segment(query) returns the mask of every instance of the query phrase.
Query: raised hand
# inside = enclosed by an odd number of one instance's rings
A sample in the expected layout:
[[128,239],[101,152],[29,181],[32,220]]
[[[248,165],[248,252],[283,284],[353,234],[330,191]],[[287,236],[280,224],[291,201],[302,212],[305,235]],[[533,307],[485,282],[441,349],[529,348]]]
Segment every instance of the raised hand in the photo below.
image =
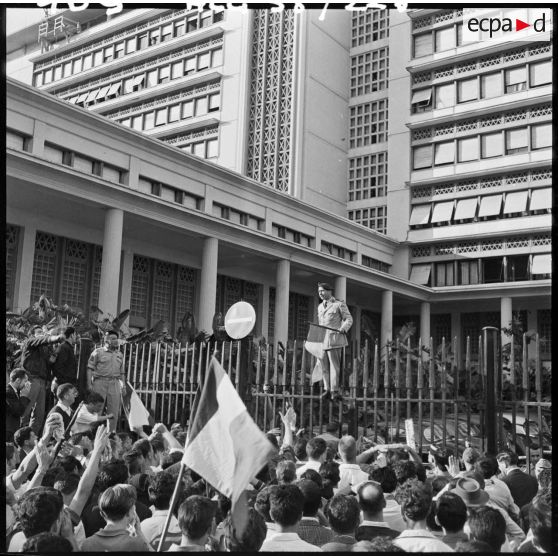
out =
[[456,477],[460,472],[459,461],[454,455],[450,455],[448,458],[448,470],[450,474],[452,477]]

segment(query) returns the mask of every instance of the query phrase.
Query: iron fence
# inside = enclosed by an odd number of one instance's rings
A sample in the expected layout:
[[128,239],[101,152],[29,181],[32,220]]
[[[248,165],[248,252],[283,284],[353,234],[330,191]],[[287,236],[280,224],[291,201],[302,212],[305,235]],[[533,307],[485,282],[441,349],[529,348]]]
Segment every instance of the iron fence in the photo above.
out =
[[232,341],[210,344],[126,344],[123,348],[128,379],[156,420],[169,424],[176,421],[186,425],[197,386],[201,385],[211,356],[216,356],[228,374],[251,414],[260,427],[267,431],[281,426],[279,413],[292,404],[297,414],[297,423],[309,436],[322,433],[327,423],[336,422],[356,437],[363,436],[380,443],[406,442],[406,419],[411,419],[414,438],[419,452],[426,452],[431,443],[461,454],[466,444],[491,453],[510,447],[529,463],[542,455],[551,454],[550,369],[541,363],[540,338],[536,335],[531,359],[528,352],[529,338],[502,338],[500,332],[488,328],[480,337],[467,339],[463,362],[457,362],[457,339],[445,340],[436,348],[431,337],[426,344],[396,341],[385,348],[367,343],[360,347],[350,346],[344,354],[344,370],[341,380],[343,403],[325,402],[321,399],[321,384],[311,384],[311,375],[316,359],[304,349],[303,342],[293,341],[286,345],[261,343],[254,340]]

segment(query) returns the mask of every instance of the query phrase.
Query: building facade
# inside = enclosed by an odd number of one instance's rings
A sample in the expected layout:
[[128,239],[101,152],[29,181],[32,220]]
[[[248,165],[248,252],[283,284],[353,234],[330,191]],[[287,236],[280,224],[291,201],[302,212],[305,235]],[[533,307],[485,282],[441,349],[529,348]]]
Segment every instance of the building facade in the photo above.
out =
[[[130,325],[138,329],[165,318],[173,329],[186,311],[193,311],[201,327],[209,331],[214,310],[224,311],[240,297],[258,308],[258,333],[277,339],[303,338],[315,311],[314,281],[328,275],[355,312],[357,337],[363,312],[378,327],[384,342],[401,323],[414,321],[422,338],[458,338],[461,353],[466,335],[476,336],[485,324],[508,328],[514,316],[550,341],[552,43],[462,43],[463,10],[368,10],[361,13],[330,9],[322,22],[316,9],[304,12],[163,10],[127,10],[109,20],[98,10],[61,14],[44,23],[40,40],[33,49],[28,29],[8,37],[8,73],[27,75],[32,88],[10,83],[8,101],[8,170],[24,157],[38,158],[36,172],[21,189],[15,172],[8,179],[7,307],[23,308],[43,292],[68,305],[131,310]],[[64,191],[49,185],[41,195],[41,173],[45,172],[84,183],[78,195],[68,186],[74,212],[60,207]],[[50,216],[33,222],[33,204],[43,197]],[[39,114],[25,118],[26,106],[48,106],[54,122]],[[82,228],[81,215],[93,207]],[[61,208],[69,220],[54,218]],[[121,241],[112,247],[111,234]]]

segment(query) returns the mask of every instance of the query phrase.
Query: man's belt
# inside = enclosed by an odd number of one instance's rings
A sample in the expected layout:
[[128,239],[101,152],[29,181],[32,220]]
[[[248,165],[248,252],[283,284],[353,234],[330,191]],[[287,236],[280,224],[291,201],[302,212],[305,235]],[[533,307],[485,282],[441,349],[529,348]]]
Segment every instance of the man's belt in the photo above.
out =
[[94,380],[98,379],[109,380],[120,380],[120,378],[118,375],[117,377],[111,376],[95,376],[94,374],[93,378]]

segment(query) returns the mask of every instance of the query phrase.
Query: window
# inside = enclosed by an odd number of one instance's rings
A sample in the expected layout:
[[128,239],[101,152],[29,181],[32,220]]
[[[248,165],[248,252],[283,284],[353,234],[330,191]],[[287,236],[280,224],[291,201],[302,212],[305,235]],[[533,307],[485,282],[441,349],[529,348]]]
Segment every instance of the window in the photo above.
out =
[[506,155],[524,152],[528,150],[528,128],[517,128],[519,129],[506,130]]
[[52,68],[47,70],[44,73],[44,84],[50,83],[52,80],[53,73]]
[[202,97],[195,100],[195,115],[198,116],[202,115],[207,114],[208,110],[208,101],[207,97]]
[[433,166],[432,165],[432,145],[427,145],[423,146],[415,147],[413,151],[413,169],[419,169]]
[[536,125],[531,127],[531,147],[533,150],[546,148],[552,146],[552,123],[546,123],[544,124]]
[[146,33],[142,34],[137,37],[137,50],[141,50],[147,47],[148,45],[148,37]]
[[184,63],[185,65],[184,73],[187,75],[192,73],[196,71],[196,58],[194,57],[190,57],[192,58],[187,58]]
[[161,41],[163,42],[168,40],[172,38],[173,32],[173,27],[172,23],[163,26],[161,32]]
[[135,79],[134,77],[125,80],[124,81],[124,94],[132,93]]
[[209,67],[210,55],[211,54],[207,52],[207,53],[200,54],[198,57],[197,65],[197,69],[200,70],[205,69]]
[[151,194],[157,196],[161,196],[162,189],[162,185],[161,183],[153,182],[151,184]]
[[97,176],[102,176],[103,174],[103,166],[104,168],[103,162],[95,160],[93,160],[92,163],[92,171],[91,169],[92,174],[96,175]]
[[104,51],[103,62],[109,62],[113,60],[114,56],[114,49],[112,45],[111,46],[105,47]]
[[63,76],[66,77],[70,76],[72,72],[72,65],[71,61],[69,61],[65,63],[63,67]]
[[164,66],[160,68],[159,69],[159,83],[165,83],[169,81],[170,81],[170,70],[171,70],[170,66]]
[[164,125],[167,123],[167,111],[166,107],[162,108],[155,111],[155,126],[159,126]]
[[187,18],[187,32],[190,32],[195,30],[198,28],[198,24],[197,15],[194,15]]
[[504,272],[503,257],[498,257],[496,258],[487,258],[481,260],[483,281],[484,283],[503,282],[504,280]]
[[481,98],[492,98],[501,96],[503,94],[502,77],[500,72],[492,73],[481,76]]
[[217,138],[213,138],[215,139],[211,139],[207,140],[207,158],[211,158],[219,156],[218,155],[218,142]]
[[201,14],[200,21],[200,27],[202,28],[210,26],[212,22],[212,12],[211,10],[207,10]]
[[193,145],[193,154],[198,156],[201,157],[205,157],[205,142],[198,142],[194,144]]
[[180,120],[180,105],[178,104],[169,107],[169,114],[168,121],[170,122],[174,122]]
[[134,52],[137,50],[137,46],[138,42],[136,37],[133,37],[126,40],[126,53],[129,54]]
[[184,65],[182,61],[180,61],[172,64],[171,68],[172,80],[177,79],[184,76]]
[[482,158],[489,158],[503,155],[503,139],[501,131],[496,133],[481,135],[481,154]]
[[40,72],[35,75],[35,87],[38,87],[42,85],[43,83],[43,74],[44,73]]
[[62,67],[61,65],[54,67],[54,80],[60,80],[62,77]]
[[103,56],[103,52],[104,51],[100,50],[93,53],[93,66],[96,67],[102,65],[104,59]]
[[509,69],[505,71],[505,93],[507,94],[525,90],[526,88],[527,70],[525,66],[521,67]]
[[446,108],[451,107],[455,105],[455,87],[453,83],[445,85],[435,87],[435,108]]
[[211,56],[211,66],[213,67],[217,67],[222,65],[223,63],[223,50],[220,48],[212,51]]
[[433,45],[432,44],[432,36],[431,32],[413,36],[413,42],[414,48],[413,50],[415,59],[416,58],[427,55],[432,54]]
[[208,102],[208,112],[211,112],[218,111],[220,107],[220,93],[216,93],[209,95]]
[[185,34],[185,20],[181,20],[174,23],[174,36],[177,37],[181,36]]
[[116,44],[114,48],[114,58],[117,59],[123,56],[124,54],[125,43],[123,42],[119,42],[121,43]]
[[[77,58],[73,60],[72,65],[72,73],[74,74],[78,73],[83,70],[82,69],[82,58]],[[91,59],[92,55],[91,54],[87,55],[83,58],[83,69],[84,71],[90,68],[91,66]],[[87,65],[86,67],[86,63],[87,61]]]
[[157,85],[158,83],[158,70],[156,69],[147,72],[147,87],[153,87]]
[[141,131],[143,127],[143,115],[138,115],[133,117],[132,118],[132,127],[133,129]]
[[432,96],[432,88],[414,91],[411,101],[413,112],[417,113],[422,112],[431,108]]
[[191,100],[183,103],[182,104],[182,119],[193,117],[193,101]]
[[435,264],[435,286],[440,287],[447,286],[451,286],[455,284],[454,277],[454,262],[447,262],[443,263],[439,263]]
[[174,193],[175,204],[176,203],[181,204],[181,206],[184,202],[184,192],[179,190],[175,190]]
[[152,46],[158,44],[160,41],[160,29],[156,28],[158,29],[151,30],[149,34],[149,45]]
[[155,126],[154,119],[155,113],[152,111],[149,112],[144,114],[144,129],[147,130],[151,129]]
[[435,145],[435,151],[434,164],[439,165],[453,163],[455,159],[455,145],[453,141],[449,142],[439,143]]
[[458,140],[458,161],[463,162],[475,160],[479,160],[479,141],[477,136],[470,138],[466,138]]
[[[74,166],[74,153],[71,151],[64,150],[62,153],[62,164],[70,166]],[[90,168],[87,170],[90,171]]]
[[468,79],[457,82],[458,103],[468,102],[478,99],[478,84],[476,76],[475,78]]
[[439,52],[447,50],[454,48],[456,44],[455,35],[455,30],[453,26],[452,27],[436,30],[435,33],[435,51]]
[[473,261],[459,261],[459,284],[463,285],[478,284],[479,282],[479,272],[478,259]]
[[530,87],[536,87],[552,83],[552,64],[551,60],[529,65],[530,83]]

